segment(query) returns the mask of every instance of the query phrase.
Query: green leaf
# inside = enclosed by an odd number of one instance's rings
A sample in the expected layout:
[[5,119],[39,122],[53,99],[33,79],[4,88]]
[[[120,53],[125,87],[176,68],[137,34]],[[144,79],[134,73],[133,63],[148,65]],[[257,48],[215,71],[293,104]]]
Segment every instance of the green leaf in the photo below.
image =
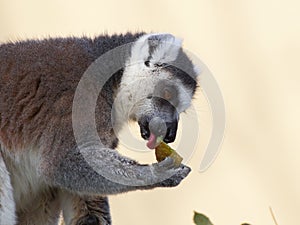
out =
[[211,221],[210,221],[208,217],[203,214],[195,212],[194,213],[194,223],[197,225],[213,225]]

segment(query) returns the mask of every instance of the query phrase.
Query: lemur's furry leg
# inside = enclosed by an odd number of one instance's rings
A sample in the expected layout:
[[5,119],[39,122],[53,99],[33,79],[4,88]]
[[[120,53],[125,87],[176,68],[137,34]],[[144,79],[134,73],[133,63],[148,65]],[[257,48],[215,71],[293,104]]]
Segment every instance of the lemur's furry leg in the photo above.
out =
[[8,224],[11,225],[16,225],[15,204],[13,196],[13,189],[10,180],[10,176],[3,159],[1,151],[0,152],[0,225],[4,225]]
[[64,191],[61,194],[61,202],[63,213],[63,217],[66,225],[111,225],[111,221],[109,205],[107,197],[97,196],[81,196]]
[[17,225],[57,225],[60,211],[60,204],[59,200],[57,196],[57,190],[53,189],[50,190],[46,191],[37,196],[36,197],[31,204],[25,208],[21,210],[17,210]]

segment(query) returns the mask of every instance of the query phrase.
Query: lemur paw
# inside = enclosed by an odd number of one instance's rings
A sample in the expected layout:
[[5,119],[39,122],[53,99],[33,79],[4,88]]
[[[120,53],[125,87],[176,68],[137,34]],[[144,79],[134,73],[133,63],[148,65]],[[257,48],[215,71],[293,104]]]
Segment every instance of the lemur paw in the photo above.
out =
[[174,175],[167,179],[161,182],[160,185],[162,187],[174,187],[180,184],[181,181],[186,177],[187,177],[191,170],[192,169],[182,164],[181,165],[179,168],[175,169]]
[[158,163],[153,164],[155,171],[156,172],[160,173],[166,171],[174,169],[179,166],[176,165],[176,164],[174,159],[170,157],[166,157],[164,160]]

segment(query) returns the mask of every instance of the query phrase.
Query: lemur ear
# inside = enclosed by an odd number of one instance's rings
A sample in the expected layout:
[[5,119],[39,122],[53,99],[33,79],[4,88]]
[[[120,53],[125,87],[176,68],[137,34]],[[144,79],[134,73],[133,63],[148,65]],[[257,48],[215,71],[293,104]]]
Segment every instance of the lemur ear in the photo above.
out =
[[165,63],[174,61],[177,57],[182,44],[182,40],[173,36],[173,35],[165,33],[163,34],[157,33],[149,34],[141,36],[134,44],[132,48],[131,55],[131,62],[135,61],[135,62],[143,60],[145,61],[148,60],[152,62],[153,64],[158,63]]

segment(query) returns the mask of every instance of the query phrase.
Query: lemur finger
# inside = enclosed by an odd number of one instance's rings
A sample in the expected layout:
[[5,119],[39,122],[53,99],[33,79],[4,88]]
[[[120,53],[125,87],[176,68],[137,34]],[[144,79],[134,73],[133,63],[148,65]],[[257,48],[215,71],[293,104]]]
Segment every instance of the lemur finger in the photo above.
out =
[[161,181],[161,186],[164,187],[174,187],[180,184],[181,181],[190,173],[191,169],[189,167],[182,165],[181,167],[177,168],[175,174],[171,177],[167,179],[162,182]]
[[159,166],[164,169],[167,170],[175,168],[175,161],[174,159],[170,157],[166,157],[164,160],[158,163]]

